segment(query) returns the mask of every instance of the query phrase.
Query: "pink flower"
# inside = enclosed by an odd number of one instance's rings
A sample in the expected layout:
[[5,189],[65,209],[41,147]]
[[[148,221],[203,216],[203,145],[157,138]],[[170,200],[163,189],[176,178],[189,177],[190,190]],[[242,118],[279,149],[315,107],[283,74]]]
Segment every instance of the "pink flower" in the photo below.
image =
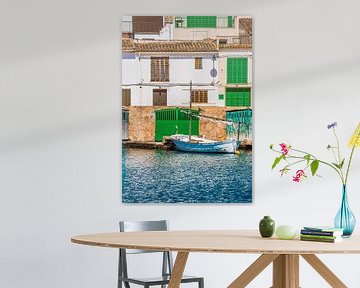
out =
[[297,171],[295,176],[293,176],[293,181],[295,182],[299,182],[305,177],[306,177],[304,170],[299,170]]
[[287,155],[289,151],[289,147],[285,144],[283,143],[278,144],[280,145],[282,154],[285,155]]

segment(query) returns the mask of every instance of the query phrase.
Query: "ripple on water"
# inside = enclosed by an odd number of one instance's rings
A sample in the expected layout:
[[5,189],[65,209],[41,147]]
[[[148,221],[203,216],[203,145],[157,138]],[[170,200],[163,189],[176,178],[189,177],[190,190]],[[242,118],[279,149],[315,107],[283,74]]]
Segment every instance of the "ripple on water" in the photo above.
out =
[[149,150],[137,149],[127,149],[123,147],[122,168],[122,199],[124,203],[252,203],[252,152],[247,152],[240,155],[228,154],[208,154],[186,153],[175,151]]

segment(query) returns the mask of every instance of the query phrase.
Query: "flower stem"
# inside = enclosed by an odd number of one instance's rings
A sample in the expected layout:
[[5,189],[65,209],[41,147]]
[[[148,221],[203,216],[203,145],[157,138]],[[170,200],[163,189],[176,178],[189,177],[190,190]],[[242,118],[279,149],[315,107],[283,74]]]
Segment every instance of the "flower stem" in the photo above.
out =
[[337,165],[338,164],[340,168],[339,167],[339,172],[340,172],[343,184],[345,183],[344,181],[344,177],[342,169],[342,164],[341,166],[342,158],[340,152],[339,140],[337,135],[336,132],[335,128],[333,128],[334,135],[336,139],[337,143],[337,149],[336,147],[338,154],[338,161]]
[[[338,169],[334,166],[326,162],[316,158],[317,157],[314,157],[309,159],[311,160],[315,160],[320,161],[318,162],[326,165],[332,168],[336,171],[340,178],[343,184],[345,184],[344,180]],[[303,157],[288,155],[285,157],[296,159],[303,159]],[[306,154],[308,154],[307,152]]]
[[355,145],[354,145],[351,152],[348,165],[346,174],[345,179],[344,185],[348,184],[347,183],[349,171],[352,160],[353,154],[355,149]]
[[286,168],[290,167],[294,165],[302,162],[306,160],[305,159],[301,159],[301,160],[296,161],[290,164],[286,165]]
[[[319,159],[313,155],[305,151],[300,150],[291,148],[291,150],[296,152],[308,155],[314,159],[309,159],[312,160],[318,160],[320,164],[321,163],[324,164],[332,168],[336,171],[340,178],[343,184],[345,183],[344,178],[341,172],[342,172],[341,169],[339,169],[333,165],[330,165],[332,164],[326,162]],[[296,156],[290,156],[292,157],[296,157]],[[301,157],[297,157],[298,158],[303,158]],[[287,155],[287,157],[289,156],[291,155]]]
[[354,143],[350,156],[347,169],[345,180],[344,184],[346,185],[347,183],[349,171],[352,160],[353,155],[356,145],[356,144],[360,137],[360,132],[359,132],[354,142]]
[[309,155],[314,158],[316,159],[317,158],[313,155],[305,151],[300,150],[296,149],[292,149],[294,148],[290,149],[293,150],[293,151],[305,154]]
[[340,151],[339,142],[338,136],[337,136],[335,128],[333,128],[333,132],[336,139],[337,144],[337,148],[336,146],[338,153],[338,164],[340,164],[342,160],[341,159]]

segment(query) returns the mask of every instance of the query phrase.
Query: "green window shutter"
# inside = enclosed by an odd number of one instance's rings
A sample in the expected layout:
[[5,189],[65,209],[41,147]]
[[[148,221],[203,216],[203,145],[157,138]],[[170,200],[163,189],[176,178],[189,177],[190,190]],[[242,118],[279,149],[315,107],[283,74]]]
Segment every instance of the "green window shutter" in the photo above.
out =
[[218,97],[219,100],[223,100],[224,98],[224,94],[219,94]]
[[250,107],[251,105],[251,92],[250,88],[227,88],[226,91],[226,106],[231,106]]
[[228,27],[231,28],[233,24],[233,16],[228,16]]
[[232,84],[246,84],[248,81],[248,59],[246,58],[227,58],[227,83]]
[[189,28],[193,28],[195,24],[195,16],[187,16],[187,27]]
[[216,28],[217,18],[216,16],[187,16],[187,27],[190,28]]

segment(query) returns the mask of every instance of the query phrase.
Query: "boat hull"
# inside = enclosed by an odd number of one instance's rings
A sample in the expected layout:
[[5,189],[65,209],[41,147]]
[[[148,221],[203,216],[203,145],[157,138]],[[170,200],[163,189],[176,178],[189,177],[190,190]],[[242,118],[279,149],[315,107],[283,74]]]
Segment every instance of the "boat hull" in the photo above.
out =
[[189,142],[188,139],[181,139],[172,138],[172,140],[175,146],[175,149],[186,152],[205,153],[235,153],[237,149],[238,145],[238,141],[234,140],[218,141],[208,142],[210,143],[202,142]]

